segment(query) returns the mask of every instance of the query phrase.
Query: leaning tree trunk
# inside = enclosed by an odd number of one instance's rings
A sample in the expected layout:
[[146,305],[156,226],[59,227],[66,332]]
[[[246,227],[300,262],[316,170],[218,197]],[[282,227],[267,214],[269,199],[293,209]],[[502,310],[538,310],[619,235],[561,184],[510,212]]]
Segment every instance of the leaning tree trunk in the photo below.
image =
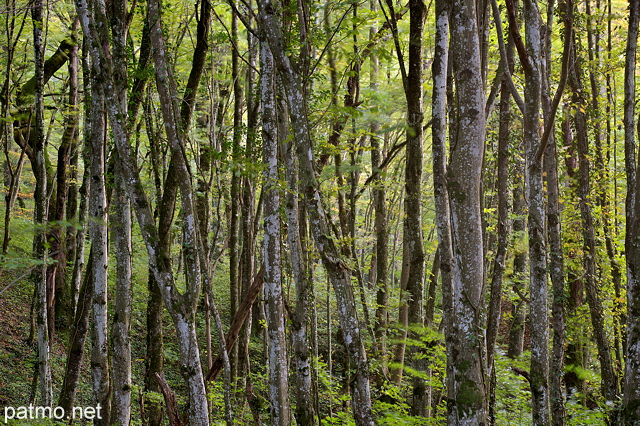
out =
[[261,0],[258,4],[263,32],[270,47],[280,77],[285,88],[294,138],[300,163],[301,185],[305,194],[305,200],[310,218],[311,229],[321,258],[335,291],[339,309],[339,315],[348,355],[354,369],[352,403],[356,425],[374,425],[368,374],[368,361],[360,333],[353,290],[351,283],[351,274],[333,240],[322,203],[314,168],[314,161],[305,99],[303,95],[300,77],[295,71],[286,53],[282,32],[277,18],[275,5],[268,0]]
[[64,378],[58,401],[58,405],[63,408],[68,416],[72,411],[76,396],[78,382],[80,377],[83,357],[85,350],[85,344],[86,338],[89,328],[93,283],[91,255],[90,255],[86,273],[81,287],[78,292],[77,307],[70,332],[69,348],[67,356]]
[[[303,240],[305,223],[304,216],[301,212],[302,206],[299,201],[299,169],[294,143],[286,142],[286,177],[288,184],[286,199],[287,232],[292,275],[296,291],[296,304],[292,319],[292,348],[294,352],[294,365],[296,393],[296,400],[295,417],[297,423],[312,426],[317,424],[316,411],[314,405],[313,378],[314,368],[312,355],[310,351],[310,341],[308,327],[310,309],[313,309],[313,282],[309,263],[307,242]],[[281,143],[288,140],[289,124],[287,113],[286,101],[283,96],[278,102],[278,110],[279,138]]]
[[101,86],[105,88],[104,94],[108,100],[106,107],[123,172],[130,187],[130,194],[149,257],[150,265],[176,329],[178,345],[180,349],[182,373],[189,393],[189,420],[192,425],[208,425],[209,421],[206,396],[195,329],[195,314],[200,292],[200,271],[197,253],[199,245],[191,179],[184,156],[184,141],[179,124],[174,81],[170,78],[166,60],[166,51],[160,20],[158,2],[149,2],[150,22],[154,23],[151,39],[153,43],[157,86],[160,97],[167,138],[176,166],[176,174],[182,199],[183,253],[185,261],[186,287],[184,294],[176,290],[173,272],[167,258],[158,251],[159,237],[149,203],[137,169],[133,163],[125,119],[126,113],[118,99],[109,39],[105,4],[100,0],[95,0],[89,9],[86,0],[76,0],[76,6],[83,27],[83,31],[90,41],[92,58],[100,67]]

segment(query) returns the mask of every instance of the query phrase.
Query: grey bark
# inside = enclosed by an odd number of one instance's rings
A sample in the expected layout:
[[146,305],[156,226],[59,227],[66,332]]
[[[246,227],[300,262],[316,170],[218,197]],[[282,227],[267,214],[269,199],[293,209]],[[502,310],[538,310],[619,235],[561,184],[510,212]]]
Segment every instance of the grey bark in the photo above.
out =
[[[433,66],[434,85],[433,98],[433,163],[440,264],[442,274],[444,310],[449,314],[444,318],[447,358],[448,424],[481,424],[487,421],[484,361],[484,334],[480,312],[484,272],[482,228],[480,210],[480,180],[485,132],[484,101],[476,9],[475,1],[450,3],[436,2],[436,50]],[[449,62],[452,66],[457,89],[454,121],[451,128],[450,140],[451,146],[449,167],[446,160],[446,142]],[[450,32],[451,38],[450,47],[447,39]]]
[[[436,216],[436,224],[438,237],[439,257],[442,281],[443,305],[443,311],[454,313],[453,300],[454,291],[452,270],[454,266],[451,230],[451,218],[447,180],[447,115],[449,48],[449,40],[450,12],[448,2],[440,0],[436,2],[436,26],[434,60],[432,67],[433,82],[432,103],[432,130],[433,148],[432,159]],[[446,315],[443,319],[445,334],[445,339],[447,358],[446,379],[447,394],[451,401],[455,401],[454,361],[453,357],[455,340],[453,334],[454,315]],[[447,419],[449,423],[457,421],[455,405],[447,412]]]
[[528,64],[525,68],[525,100],[524,137],[526,150],[527,184],[529,210],[528,221],[530,273],[530,296],[531,364],[530,368],[531,380],[533,425],[547,425],[550,421],[548,380],[549,372],[549,347],[547,273],[545,229],[544,213],[545,214],[542,165],[536,161],[535,155],[540,145],[539,127],[541,94],[541,58],[540,15],[536,0],[525,0],[523,13],[527,43]]
[[200,281],[198,259],[197,220],[194,213],[194,203],[190,177],[183,155],[182,139],[180,134],[175,91],[166,62],[166,52],[159,18],[159,5],[155,2],[149,2],[150,19],[153,24],[151,40],[156,43],[154,55],[158,91],[161,96],[161,101],[168,139],[172,154],[175,158],[182,200],[183,222],[183,253],[188,262],[185,268],[187,275],[187,288],[184,294],[180,294],[175,287],[170,263],[158,249],[159,238],[153,215],[137,170],[132,160],[125,121],[126,113],[122,108],[116,93],[113,67],[106,25],[105,4],[99,0],[92,2],[90,11],[85,0],[77,0],[76,5],[84,32],[91,42],[91,52],[93,60],[98,63],[107,100],[106,107],[110,120],[114,138],[137,218],[150,260],[150,267],[162,292],[164,301],[173,319],[181,355],[181,370],[189,392],[189,417],[192,425],[208,425],[208,411],[194,322],[200,287]]
[[627,180],[626,217],[627,237],[625,244],[627,259],[627,342],[625,350],[626,357],[623,402],[624,408],[624,419],[627,425],[640,422],[640,201],[640,186],[637,181],[636,146],[634,134],[635,94],[635,79],[638,27],[640,12],[640,0],[629,0],[629,21],[625,68],[625,85],[624,118],[625,140],[625,161]]
[[338,312],[348,354],[354,368],[352,402],[356,424],[361,425],[373,425],[373,420],[368,373],[368,361],[360,333],[360,329],[356,312],[355,300],[350,278],[351,274],[332,239],[324,209],[322,204],[314,169],[314,159],[309,132],[310,130],[300,77],[294,70],[285,50],[283,37],[276,13],[278,3],[272,3],[268,0],[258,1],[261,27],[274,57],[277,70],[286,92],[294,139],[296,143],[300,166],[301,183],[310,219],[310,226],[320,255],[334,289],[339,307]]
[[[509,203],[509,142],[511,118],[510,93],[506,79],[503,75],[500,92],[499,110],[500,118],[498,136],[498,158],[496,184],[496,190],[498,194],[497,242],[490,287],[490,298],[487,322],[487,375],[490,381],[489,392],[489,411],[490,423],[494,424],[495,420],[494,415],[496,376],[494,361],[494,353],[501,314],[503,277],[506,263],[507,250],[510,236]],[[511,57],[511,67],[513,62],[513,44],[509,43],[507,55]]]
[[113,349],[112,357],[113,367],[113,409],[112,420],[118,424],[129,425],[131,418],[132,379],[131,362],[131,339],[132,287],[131,220],[131,209],[126,184],[118,166],[116,166],[113,219],[111,220],[116,252],[116,296],[114,318],[112,327]]
[[50,295],[47,292],[46,269],[47,252],[46,245],[46,223],[48,202],[47,197],[47,176],[45,160],[44,111],[44,51],[43,28],[43,1],[39,0],[33,3],[31,14],[33,23],[35,77],[35,103],[30,115],[33,122],[32,128],[34,145],[32,147],[33,153],[32,166],[36,182],[36,187],[34,193],[34,222],[37,226],[34,235],[33,245],[34,257],[43,264],[35,268],[32,275],[36,289],[37,299],[37,308],[36,312],[39,386],[42,406],[51,406],[53,397],[52,392],[52,382],[50,362],[50,340],[47,308]]
[[513,236],[512,243],[514,247],[513,256],[513,289],[516,296],[511,305],[511,311],[512,319],[509,330],[507,357],[514,359],[522,354],[524,347],[525,324],[526,320],[527,303],[523,296],[526,288],[526,279],[528,252],[523,246],[522,242],[526,231],[526,207],[524,183],[521,178],[524,176],[524,160],[518,157],[517,162],[521,163],[515,167],[514,174],[517,178],[515,184],[513,192],[513,212],[514,216],[513,227]]
[[[241,290],[239,274],[240,254],[239,234],[240,224],[239,220],[240,199],[240,186],[241,180],[239,174],[234,171],[231,176],[230,196],[231,212],[229,234],[230,293],[231,303],[230,314],[231,318],[235,317],[240,301]],[[234,105],[233,122],[234,126],[232,154],[235,161],[239,161],[241,156],[240,145],[242,122],[242,86],[240,82],[240,76],[237,51],[233,48],[232,55],[232,70]],[[232,346],[231,350],[232,382],[234,381],[238,370],[238,346]],[[238,17],[233,11],[231,27],[233,42],[237,45],[238,38],[237,31]]]
[[[555,140],[555,136],[552,132],[549,137],[549,142],[545,150],[544,163],[544,172],[547,191],[547,201],[546,220],[549,250],[549,270],[552,287],[552,310],[551,325],[553,332],[553,346],[550,362],[549,389],[551,417],[552,424],[556,426],[564,426],[566,414],[563,386],[564,382],[564,362],[566,339],[566,333],[565,304],[566,300],[562,233],[560,215],[560,200],[558,174],[558,157]],[[547,22],[545,30],[543,57],[545,70],[542,81],[542,107],[544,115],[545,128],[549,127],[554,120],[551,101],[550,88],[552,43],[550,37],[553,25],[555,2],[548,2],[547,11]],[[571,38],[573,14],[573,2],[567,1],[564,6],[565,37]]]
[[456,88],[456,120],[452,128],[456,133],[455,142],[450,149],[450,163],[447,172],[447,186],[451,211],[451,235],[453,258],[452,278],[453,292],[452,298],[454,318],[450,332],[454,341],[452,354],[453,362],[455,408],[449,411],[449,420],[453,416],[459,424],[478,424],[486,422],[486,389],[484,365],[484,355],[485,345],[481,311],[483,300],[484,262],[480,190],[485,138],[485,100],[481,67],[480,44],[477,26],[478,11],[473,1],[459,1],[452,4],[451,17],[451,60]]
[[[132,378],[131,346],[132,284],[132,237],[131,208],[126,181],[116,153],[114,171],[113,212],[112,229],[115,246],[116,272],[116,286],[115,309],[112,327],[112,350],[113,402],[110,422],[122,425],[129,425],[131,418]],[[127,92],[128,83],[127,66],[127,57],[128,13],[126,0],[116,0],[111,3],[110,14],[113,45],[115,78],[118,91],[117,96],[121,110],[127,110],[128,105]]]
[[264,214],[264,238],[263,245],[264,283],[267,317],[267,328],[269,339],[269,387],[271,414],[271,422],[275,425],[289,425],[291,421],[289,397],[288,364],[284,319],[284,305],[282,289],[281,250],[281,226],[279,217],[280,203],[279,191],[277,187],[278,175],[278,137],[275,77],[275,68],[272,55],[268,43],[262,42],[260,46],[262,120],[263,162],[266,168],[264,174],[264,191],[265,195]]
[[[288,185],[286,200],[287,233],[293,282],[296,290],[296,305],[292,317],[292,346],[294,353],[294,368],[296,402],[295,415],[297,424],[313,425],[317,424],[316,411],[314,404],[313,381],[314,365],[310,347],[309,329],[310,317],[309,312],[314,306],[313,281],[309,264],[308,241],[303,241],[303,236],[306,235],[303,207],[299,199],[299,168],[294,143],[286,142],[286,177]],[[289,133],[289,123],[287,115],[286,100],[284,96],[278,98],[278,136],[281,142],[286,141]]]
[[101,406],[103,415],[100,424],[109,425],[111,390],[108,351],[109,346],[108,337],[107,288],[108,247],[107,226],[108,221],[107,210],[107,199],[105,177],[106,121],[104,114],[106,101],[100,76],[99,65],[94,59],[92,63],[91,120],[90,149],[90,176],[91,180],[89,200],[89,236],[92,243],[91,258],[90,262],[92,267],[90,272],[93,278],[92,313],[93,324],[92,331],[92,348],[91,359],[94,401]]

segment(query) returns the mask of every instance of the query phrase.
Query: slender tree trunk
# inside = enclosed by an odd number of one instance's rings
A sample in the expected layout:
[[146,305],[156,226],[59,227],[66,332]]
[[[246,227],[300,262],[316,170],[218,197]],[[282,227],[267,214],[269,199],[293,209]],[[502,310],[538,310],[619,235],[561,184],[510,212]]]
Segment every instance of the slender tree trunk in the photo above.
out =
[[92,243],[91,258],[91,268],[90,272],[93,276],[92,316],[93,320],[91,365],[93,384],[93,395],[95,403],[102,407],[102,419],[98,420],[99,424],[110,425],[109,420],[111,392],[111,384],[109,375],[108,340],[107,285],[108,250],[107,225],[108,216],[107,199],[105,177],[106,119],[104,115],[105,107],[105,99],[101,83],[98,79],[99,71],[99,65],[94,59],[92,63],[91,118],[91,128],[90,141],[91,145],[90,166],[91,181],[89,201],[89,236]]
[[[78,192],[80,199],[80,204],[78,214],[78,221],[80,225],[76,232],[75,238],[76,246],[74,250],[74,265],[70,281],[71,285],[71,294],[70,298],[72,306],[70,310],[72,314],[72,324],[74,323],[77,314],[83,275],[85,268],[85,242],[88,229],[88,198],[90,190],[90,167],[85,167],[83,172],[82,183]],[[84,164],[90,164],[90,143],[91,115],[88,108],[84,108],[83,117],[84,122],[83,131],[82,156]],[[83,41],[82,54],[83,88],[84,92],[90,94],[91,88],[90,67],[88,59],[88,43]]]
[[[296,291],[296,304],[292,319],[292,345],[294,353],[294,365],[296,389],[296,400],[295,417],[297,423],[312,426],[317,424],[316,413],[314,405],[313,381],[314,365],[309,343],[309,313],[313,306],[313,282],[309,265],[307,242],[303,241],[302,237],[305,233],[304,215],[299,211],[304,207],[299,202],[299,169],[294,143],[286,142],[286,177],[288,185],[286,200],[287,231],[292,275]],[[289,129],[289,123],[287,115],[286,101],[283,96],[278,102],[278,132],[278,136],[281,142],[287,141]]]
[[[240,222],[240,175],[234,170],[231,174],[230,197],[231,211],[229,235],[230,295],[231,300],[230,317],[234,317],[237,311],[240,299],[241,289],[239,276],[240,252],[239,236]],[[240,143],[242,123],[242,84],[241,86],[237,51],[233,48],[232,55],[232,69],[234,110],[233,117],[233,137],[232,156],[235,162],[240,161],[241,151]],[[239,354],[237,345],[231,349],[232,381],[234,383],[238,370]],[[232,15],[232,38],[237,47],[238,43],[237,26],[238,19],[235,11]]]
[[118,97],[108,34],[105,6],[100,0],[95,0],[90,10],[85,0],[76,0],[76,6],[85,34],[91,42],[91,54],[94,61],[98,63],[103,86],[109,89],[104,91],[107,99],[106,109],[109,115],[114,138],[124,174],[129,184],[132,201],[149,256],[150,265],[176,329],[181,358],[181,369],[189,394],[189,417],[191,425],[207,425],[209,421],[206,396],[195,330],[195,311],[198,303],[201,283],[198,251],[199,245],[193,193],[190,175],[184,156],[184,141],[179,121],[174,82],[170,76],[166,61],[167,57],[160,19],[159,4],[154,1],[149,2],[149,18],[153,25],[151,39],[153,44],[158,93],[160,97],[166,133],[176,169],[174,174],[180,189],[182,210],[183,256],[185,260],[186,288],[184,294],[177,291],[171,265],[166,257],[158,251],[159,237],[149,203],[137,169],[133,164],[125,120],[126,116]]
[[[116,152],[114,172],[114,208],[112,224],[113,239],[115,243],[116,275],[116,286],[115,309],[112,327],[112,344],[113,404],[110,422],[128,426],[131,419],[131,393],[132,387],[131,342],[132,280],[132,240],[131,207],[128,192],[128,185]],[[115,79],[118,90],[117,96],[121,110],[126,111],[128,107],[127,89],[128,85],[127,61],[128,57],[126,47],[128,31],[127,0],[116,0],[111,3],[110,16],[113,45]]]
[[638,24],[640,13],[640,0],[629,0],[629,21],[625,68],[625,90],[624,113],[625,145],[625,160],[627,179],[626,217],[627,235],[625,245],[627,260],[627,345],[625,349],[626,360],[623,403],[624,409],[624,419],[627,424],[633,424],[640,421],[640,201],[640,186],[637,181],[636,146],[634,135],[635,93],[635,82],[636,56],[638,32]]
[[208,424],[209,420],[205,387],[196,335],[195,315],[201,287],[200,266],[198,252],[201,246],[198,237],[198,225],[190,173],[184,155],[184,133],[186,126],[179,120],[177,104],[173,101],[177,98],[175,84],[168,68],[167,53],[162,32],[159,3],[152,0],[149,4],[149,19],[155,23],[151,30],[151,38],[156,77],[156,83],[162,106],[162,113],[165,123],[165,130],[172,150],[172,161],[176,166],[176,177],[181,196],[183,256],[185,263],[186,290],[180,301],[174,305],[165,301],[174,320],[181,355],[182,373],[189,391],[189,417],[192,425]]
[[[573,265],[567,265],[567,274],[568,292],[567,303],[567,322],[570,324],[575,322],[577,330],[567,344],[565,355],[565,365],[586,368],[585,351],[585,335],[584,326],[580,320],[580,307],[584,304],[584,283],[582,277],[581,268]],[[570,185],[573,193],[579,193],[576,185],[577,161],[575,157],[575,147],[574,136],[568,111],[566,112],[562,124],[563,143],[568,150],[569,155],[565,162],[567,166],[567,174],[572,179]],[[567,390],[567,394],[575,393],[584,395],[586,382],[584,378],[572,369],[566,372],[564,377]],[[567,233],[572,255],[577,257],[579,242],[574,236],[578,235],[579,231]],[[572,227],[576,228],[579,224],[571,223]]]
[[539,123],[540,119],[542,67],[541,57],[542,49],[540,14],[536,0],[524,0],[523,17],[525,22],[526,54],[520,58],[525,68],[525,90],[524,137],[526,153],[526,165],[527,197],[529,206],[528,223],[530,274],[530,300],[531,363],[530,367],[532,398],[532,419],[534,425],[546,425],[550,423],[549,397],[548,383],[549,378],[549,347],[547,273],[545,230],[545,214],[543,176],[542,164],[535,158],[540,145]]
[[350,278],[351,274],[332,239],[327,220],[320,196],[318,183],[315,176],[314,164],[305,99],[302,94],[302,85],[285,51],[283,35],[277,18],[275,5],[268,0],[260,0],[258,4],[263,32],[270,47],[280,77],[285,88],[293,132],[293,137],[296,142],[300,165],[301,183],[310,217],[311,231],[313,235],[324,266],[333,285],[339,308],[339,316],[349,358],[353,363],[354,370],[352,404],[356,425],[373,425],[373,420],[368,373],[368,361],[360,333],[360,329],[356,311],[355,300]]
[[[603,166],[609,162],[613,153],[613,173],[604,172],[607,177],[607,181],[602,183],[601,190],[601,206],[605,211],[604,230],[607,252],[609,257],[614,288],[614,294],[617,300],[622,300],[622,290],[623,268],[618,259],[618,249],[615,243],[619,232],[617,209],[619,195],[618,194],[617,149],[618,141],[617,132],[613,131],[613,123],[617,121],[618,97],[614,95],[613,70],[608,70],[605,77],[606,81],[605,97],[606,125],[605,135],[606,147],[599,155],[606,158],[596,160]],[[623,332],[623,328],[627,321],[626,314],[626,306],[617,303],[614,307],[614,349],[616,356],[616,369],[622,370],[624,352],[626,341],[626,333]],[[607,19],[607,60],[610,61],[613,57],[613,19]],[[607,10],[608,16],[612,16],[612,0],[607,0]],[[613,200],[606,191],[608,184],[613,184]],[[619,375],[623,376],[623,371],[619,371]]]
[[[162,318],[162,295],[151,270],[148,280],[148,287],[149,293],[147,301],[147,311],[146,316],[147,328],[146,345],[145,368],[145,389],[160,394],[161,390],[156,374],[163,375],[164,368]],[[163,406],[153,399],[148,401],[144,404],[147,411],[146,416],[150,426],[158,426],[162,424],[163,418]]]
[[[556,426],[564,425],[566,416],[563,386],[565,346],[566,342],[565,319],[565,309],[566,295],[565,288],[563,246],[561,227],[557,155],[556,149],[555,136],[553,132],[549,135],[549,141],[545,150],[544,165],[544,171],[547,194],[547,202],[546,220],[549,248],[549,266],[552,285],[552,312],[551,325],[553,332],[553,346],[550,363],[549,389],[551,417],[552,424]],[[547,22],[544,40],[544,47],[543,54],[545,71],[542,80],[542,106],[546,128],[553,122],[550,86],[552,49],[551,36],[555,3],[549,2],[547,8]],[[565,37],[571,37],[573,11],[565,9],[573,7],[572,2],[566,2],[563,16],[565,24]]]
[[[453,278],[453,269],[454,265],[451,229],[451,215],[447,182],[447,108],[449,81],[449,49],[450,7],[449,3],[443,0],[437,0],[436,6],[435,22],[436,26],[434,58],[432,68],[433,81],[432,104],[433,174],[437,232],[438,236],[439,257],[442,283],[443,311],[452,313],[443,317],[447,358],[446,377],[446,385],[448,397],[455,402],[454,349],[454,311],[453,299],[454,295]],[[455,424],[457,419],[455,406],[447,409],[447,419],[449,424]]]
[[48,234],[48,239],[55,263],[48,265],[48,287],[53,293],[53,304],[49,313],[50,330],[55,330],[55,324],[65,326],[70,315],[69,310],[70,306],[68,284],[66,279],[67,261],[67,254],[70,248],[66,246],[65,232],[67,228],[60,224],[65,218],[66,207],[69,193],[70,161],[72,150],[77,144],[78,122],[77,100],[78,94],[78,47],[74,44],[69,55],[69,94],[63,134],[58,149],[55,191],[55,201],[49,212],[49,218],[54,223],[59,222]]
[[44,263],[33,269],[33,280],[36,287],[37,301],[37,311],[38,367],[40,382],[41,406],[51,406],[53,401],[51,369],[50,364],[50,340],[48,320],[48,301],[50,296],[47,292],[46,267],[47,253],[46,242],[47,194],[47,174],[45,162],[44,107],[44,51],[43,28],[43,0],[36,0],[32,6],[31,12],[33,24],[35,75],[35,103],[31,116],[33,120],[31,127],[34,143],[32,147],[33,151],[32,169],[36,180],[36,186],[34,194],[34,222],[37,226],[34,232],[33,247],[35,258]]
[[58,405],[64,409],[67,416],[71,415],[76,397],[77,387],[81,371],[83,357],[85,350],[85,343],[90,324],[89,319],[91,311],[91,304],[93,284],[92,261],[93,256],[90,253],[87,269],[82,285],[79,290],[77,305],[74,318],[71,329],[64,379],[59,398]]
[[9,243],[11,239],[10,234],[10,230],[11,214],[16,201],[20,186],[20,180],[25,158],[25,150],[21,149],[20,157],[13,171],[10,164],[7,164],[10,175],[10,183],[7,195],[5,195],[5,212],[3,237],[2,254],[6,256],[8,249]]
[[[254,275],[256,252],[255,235],[256,230],[255,221],[255,188],[252,173],[244,173],[241,183],[240,204],[242,208],[242,216],[240,226],[240,232],[242,247],[240,254],[239,293],[243,298],[248,292]],[[255,142],[258,131],[259,115],[259,105],[257,92],[255,87],[254,70],[256,63],[256,52],[259,48],[256,38],[248,33],[248,62],[252,65],[247,67],[246,74],[246,94],[245,99],[247,120],[243,160],[248,162],[259,161],[255,153]],[[257,334],[264,330],[259,326],[264,318],[262,311],[263,303],[257,303],[251,310],[252,315],[243,327],[238,345],[240,356],[239,366],[243,369],[238,373],[245,385],[245,391],[251,382],[246,380],[251,369],[251,360],[249,354],[249,345],[252,331]],[[244,90],[239,90],[241,97]]]
[[[374,326],[374,334],[378,351],[381,356],[381,372],[384,377],[388,376],[387,355],[388,307],[389,292],[388,287],[388,231],[386,192],[383,180],[379,172],[372,183],[373,187],[373,200],[375,212],[374,225],[376,238],[375,249],[376,320]],[[380,139],[377,135],[380,129],[380,124],[374,119],[370,124],[371,138],[371,157],[372,169],[374,173],[378,171],[382,161],[382,150],[380,146]],[[370,88],[374,92],[378,90],[379,59],[377,55],[371,54]],[[370,41],[375,36],[377,29],[374,24],[370,29]],[[376,2],[372,0],[369,5],[373,12],[377,9]]]
[[119,424],[129,425],[131,416],[131,397],[132,385],[130,332],[131,328],[132,290],[131,227],[131,211],[125,180],[116,164],[114,212],[112,226],[116,248],[116,298],[114,320],[112,328],[113,344],[113,386],[114,390],[113,409],[113,421]]
[[[422,58],[422,37],[426,12],[426,4],[421,0],[411,0],[409,4],[410,14],[409,57],[406,92],[408,121],[405,178],[405,217],[403,234],[407,244],[403,257],[407,257],[409,270],[407,277],[408,315],[409,326],[422,328],[424,324],[424,252],[422,232],[422,192],[421,188],[423,147],[422,74],[423,63]],[[412,413],[418,416],[426,416],[427,405],[425,381],[419,377],[413,377],[413,390]],[[409,364],[416,370],[424,370],[424,363],[417,347],[410,348],[412,358]],[[409,334],[412,339],[419,339],[421,334],[413,332]]]
[[[498,239],[491,280],[489,309],[487,321],[487,361],[489,384],[489,420],[491,424],[495,424],[495,401],[496,375],[494,361],[494,354],[501,313],[503,275],[506,263],[507,248],[509,244],[509,234],[510,230],[509,219],[509,142],[511,118],[510,99],[510,92],[504,76],[501,84],[500,107],[500,120],[498,136],[498,157],[496,185],[496,189],[498,196],[498,214],[496,231]],[[509,43],[510,56],[513,57],[512,43]]]
[[[81,150],[79,143],[80,130],[79,126],[80,112],[78,105],[78,78],[80,62],[79,57],[79,49],[77,45],[72,50],[68,65],[70,85],[69,91],[70,113],[73,117],[68,118],[69,133],[72,133],[69,150],[69,169],[67,173],[67,201],[65,209],[66,221],[70,224],[65,227],[65,267],[59,270],[59,278],[57,282],[64,283],[64,295],[59,295],[56,300],[65,302],[56,308],[56,312],[66,312],[62,324],[72,325],[75,313],[74,282],[67,278],[74,278],[67,272],[69,268],[74,268],[77,255],[77,224],[82,222],[78,215],[79,194],[78,177],[78,162]],[[72,28],[73,39],[77,39],[79,26],[77,18],[73,21]]]
[[264,283],[267,311],[267,327],[269,339],[269,372],[271,415],[272,424],[287,425],[291,423],[289,395],[287,348],[284,321],[284,304],[282,290],[281,251],[281,229],[279,216],[280,198],[276,183],[278,179],[278,137],[275,77],[275,68],[269,45],[263,41],[260,46],[261,78],[262,127],[263,153],[263,162],[266,167],[265,173],[264,238],[263,247]]
[[[148,280],[148,292],[146,318],[147,333],[146,338],[145,379],[145,389],[160,394],[162,391],[157,376],[164,377],[164,358],[163,315],[162,295],[161,290],[152,270],[150,268]],[[176,188],[173,171],[170,165],[165,182],[165,192],[162,191],[162,183],[161,166],[162,162],[157,133],[149,119],[150,113],[147,103],[145,103],[145,113],[147,117],[146,129],[150,143],[150,161],[156,185],[156,198],[160,200],[157,208],[158,216],[157,226],[159,238],[158,249],[166,257],[171,260],[172,230],[175,208]],[[162,424],[163,418],[163,405],[156,400],[152,399],[145,403],[147,419],[151,426],[158,426]]]
[[602,378],[602,393],[606,401],[617,401],[618,389],[618,379],[613,369],[610,346],[604,323],[603,311],[596,282],[596,263],[597,259],[594,223],[591,207],[591,190],[588,131],[586,114],[581,111],[586,110],[587,102],[582,92],[583,88],[580,76],[581,67],[574,38],[573,49],[573,61],[572,70],[569,81],[573,93],[572,100],[577,107],[574,118],[576,133],[579,163],[579,180],[580,208],[582,223],[583,247],[584,256],[583,260],[585,287],[590,312],[593,331],[597,346]]

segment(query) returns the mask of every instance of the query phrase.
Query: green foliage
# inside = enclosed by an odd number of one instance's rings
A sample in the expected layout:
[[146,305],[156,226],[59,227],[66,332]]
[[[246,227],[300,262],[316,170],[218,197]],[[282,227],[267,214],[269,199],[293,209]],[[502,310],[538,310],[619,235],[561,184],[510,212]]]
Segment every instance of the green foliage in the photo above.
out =
[[606,417],[606,411],[601,407],[590,408],[584,404],[585,396],[578,393],[572,393],[566,402],[565,406],[567,413],[567,425],[571,426],[590,425],[607,425]]
[[511,367],[516,367],[528,372],[528,367],[530,354],[526,352],[519,358],[514,360],[510,359],[496,351],[495,358],[496,380],[497,384],[496,393],[496,417],[498,424],[523,425],[531,424],[531,408],[530,404],[531,396],[528,383],[525,378],[515,372]]

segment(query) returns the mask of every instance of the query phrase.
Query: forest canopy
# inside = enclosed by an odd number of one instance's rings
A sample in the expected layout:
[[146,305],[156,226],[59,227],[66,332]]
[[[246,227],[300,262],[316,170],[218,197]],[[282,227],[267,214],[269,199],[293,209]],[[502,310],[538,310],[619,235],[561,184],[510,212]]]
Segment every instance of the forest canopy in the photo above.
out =
[[0,136],[4,194],[0,289],[0,417],[11,424],[93,421],[96,425],[228,424],[319,425],[640,424],[640,192],[636,68],[640,0],[414,0],[404,1],[160,0],[7,0],[0,8]]

